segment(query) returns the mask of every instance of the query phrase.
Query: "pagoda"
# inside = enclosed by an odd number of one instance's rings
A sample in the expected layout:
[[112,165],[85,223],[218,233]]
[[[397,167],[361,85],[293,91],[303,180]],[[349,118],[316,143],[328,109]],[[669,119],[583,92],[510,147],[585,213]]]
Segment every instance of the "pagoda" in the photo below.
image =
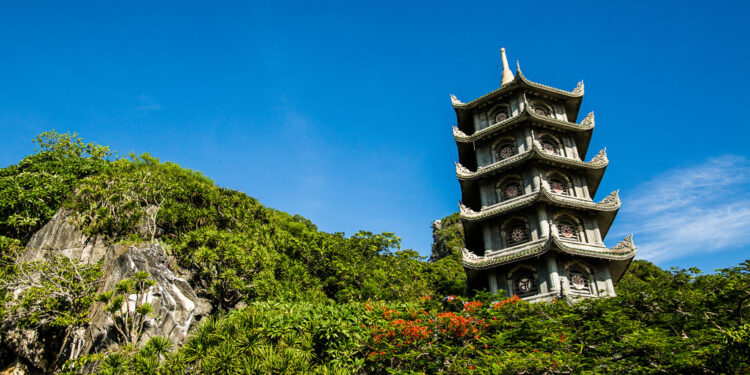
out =
[[450,95],[458,119],[453,134],[458,150],[456,172],[461,188],[460,216],[464,231],[463,265],[467,274],[469,290],[503,291],[509,296],[516,295],[525,300],[533,301],[568,298],[615,296],[614,284],[624,273],[637,251],[630,235],[613,247],[608,248],[602,243],[621,205],[617,190],[597,202],[593,201],[608,162],[606,151],[601,149],[589,162],[585,160],[595,123],[593,112],[586,115],[580,123],[576,122],[584,92],[583,81],[572,91],[565,91],[533,82],[525,78],[518,64],[515,77],[509,68],[505,51],[501,49],[502,67],[501,88],[467,103],[463,103]]

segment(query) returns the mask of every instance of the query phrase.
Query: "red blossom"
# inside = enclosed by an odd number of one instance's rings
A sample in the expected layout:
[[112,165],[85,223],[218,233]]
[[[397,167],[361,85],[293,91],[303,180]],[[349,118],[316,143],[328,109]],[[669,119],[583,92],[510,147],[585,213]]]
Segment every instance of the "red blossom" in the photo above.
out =
[[482,306],[482,302],[480,301],[471,301],[464,304],[463,309],[468,312],[472,312],[477,310],[478,308]]
[[520,299],[517,295],[513,295],[513,296],[502,301],[494,303],[493,306],[496,310],[508,304],[515,303],[519,303]]

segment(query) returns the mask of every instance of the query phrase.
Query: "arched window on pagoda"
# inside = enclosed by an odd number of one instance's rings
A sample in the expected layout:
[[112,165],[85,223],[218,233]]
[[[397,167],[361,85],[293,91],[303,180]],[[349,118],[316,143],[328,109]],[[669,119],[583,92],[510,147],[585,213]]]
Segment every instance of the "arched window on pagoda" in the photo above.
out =
[[554,111],[552,107],[546,103],[539,101],[533,101],[530,103],[532,112],[540,116],[550,117],[554,117]]
[[562,240],[577,242],[585,242],[585,232],[580,220],[568,214],[556,215],[554,222],[557,229],[558,238]]
[[493,125],[501,122],[506,120],[506,119],[510,118],[510,111],[508,105],[499,105],[491,111],[490,116],[490,124]]
[[510,157],[518,153],[518,147],[514,138],[504,138],[497,141],[493,147],[493,151],[496,162]]
[[515,198],[524,195],[523,182],[521,177],[517,175],[513,175],[505,178],[499,182],[496,186],[496,193],[497,201],[500,202]]
[[517,217],[506,221],[504,225],[502,225],[502,234],[506,247],[510,247],[531,241],[530,240],[530,227],[528,221],[524,218]]
[[568,283],[571,292],[578,294],[595,294],[594,274],[591,272],[591,268],[578,262],[566,265]]
[[552,172],[548,174],[548,181],[551,192],[556,194],[567,195],[573,195],[573,184],[571,183],[571,179],[567,176],[559,172]]
[[562,144],[559,139],[555,137],[548,134],[544,134],[539,137],[539,143],[543,151],[552,154],[559,155],[563,156],[562,149]]
[[537,273],[534,267],[527,265],[520,265],[509,272],[508,276],[511,283],[513,293],[519,297],[527,297],[539,294],[539,282]]

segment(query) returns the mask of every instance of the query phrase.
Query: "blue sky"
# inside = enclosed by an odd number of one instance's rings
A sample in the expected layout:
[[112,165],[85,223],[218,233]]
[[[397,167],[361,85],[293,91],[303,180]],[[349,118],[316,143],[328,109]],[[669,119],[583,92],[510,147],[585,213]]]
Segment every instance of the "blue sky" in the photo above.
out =
[[397,232],[405,247],[429,254],[432,221],[456,211],[460,195],[453,164],[457,156],[450,129],[456,120],[448,97],[452,92],[465,102],[499,87],[499,47],[506,47],[510,61],[520,60],[526,78],[570,91],[582,79],[587,89],[581,113],[595,111],[597,123],[588,158],[606,145],[610,161],[597,200],[619,187],[624,205],[606,241],[610,246],[632,231],[642,257],[664,266],[697,267],[707,270],[735,265],[750,255],[750,160],[747,73],[750,2],[515,2],[485,1],[459,2],[221,2],[13,2],[0,2],[0,165],[11,165],[33,151],[32,138],[44,130],[75,131],[86,139],[111,146],[122,154],[146,152],[206,174],[222,186],[244,191],[269,206],[308,217],[326,231],[351,234],[360,229]]

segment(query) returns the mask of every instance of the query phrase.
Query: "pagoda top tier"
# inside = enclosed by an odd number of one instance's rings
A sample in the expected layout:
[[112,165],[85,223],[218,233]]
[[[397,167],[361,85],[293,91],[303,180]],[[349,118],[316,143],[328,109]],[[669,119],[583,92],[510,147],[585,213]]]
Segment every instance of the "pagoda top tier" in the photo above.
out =
[[464,103],[452,94],[450,95],[452,104],[458,115],[462,113],[492,102],[505,96],[517,90],[521,89],[525,92],[538,92],[541,96],[546,96],[560,100],[564,102],[572,123],[577,118],[584,92],[584,86],[583,81],[579,81],[577,85],[572,91],[568,91],[556,88],[531,81],[524,76],[520,68],[520,64],[517,61],[517,68],[515,78],[508,67],[504,47],[501,51],[503,63],[503,68],[500,88],[473,100],[469,102]]

